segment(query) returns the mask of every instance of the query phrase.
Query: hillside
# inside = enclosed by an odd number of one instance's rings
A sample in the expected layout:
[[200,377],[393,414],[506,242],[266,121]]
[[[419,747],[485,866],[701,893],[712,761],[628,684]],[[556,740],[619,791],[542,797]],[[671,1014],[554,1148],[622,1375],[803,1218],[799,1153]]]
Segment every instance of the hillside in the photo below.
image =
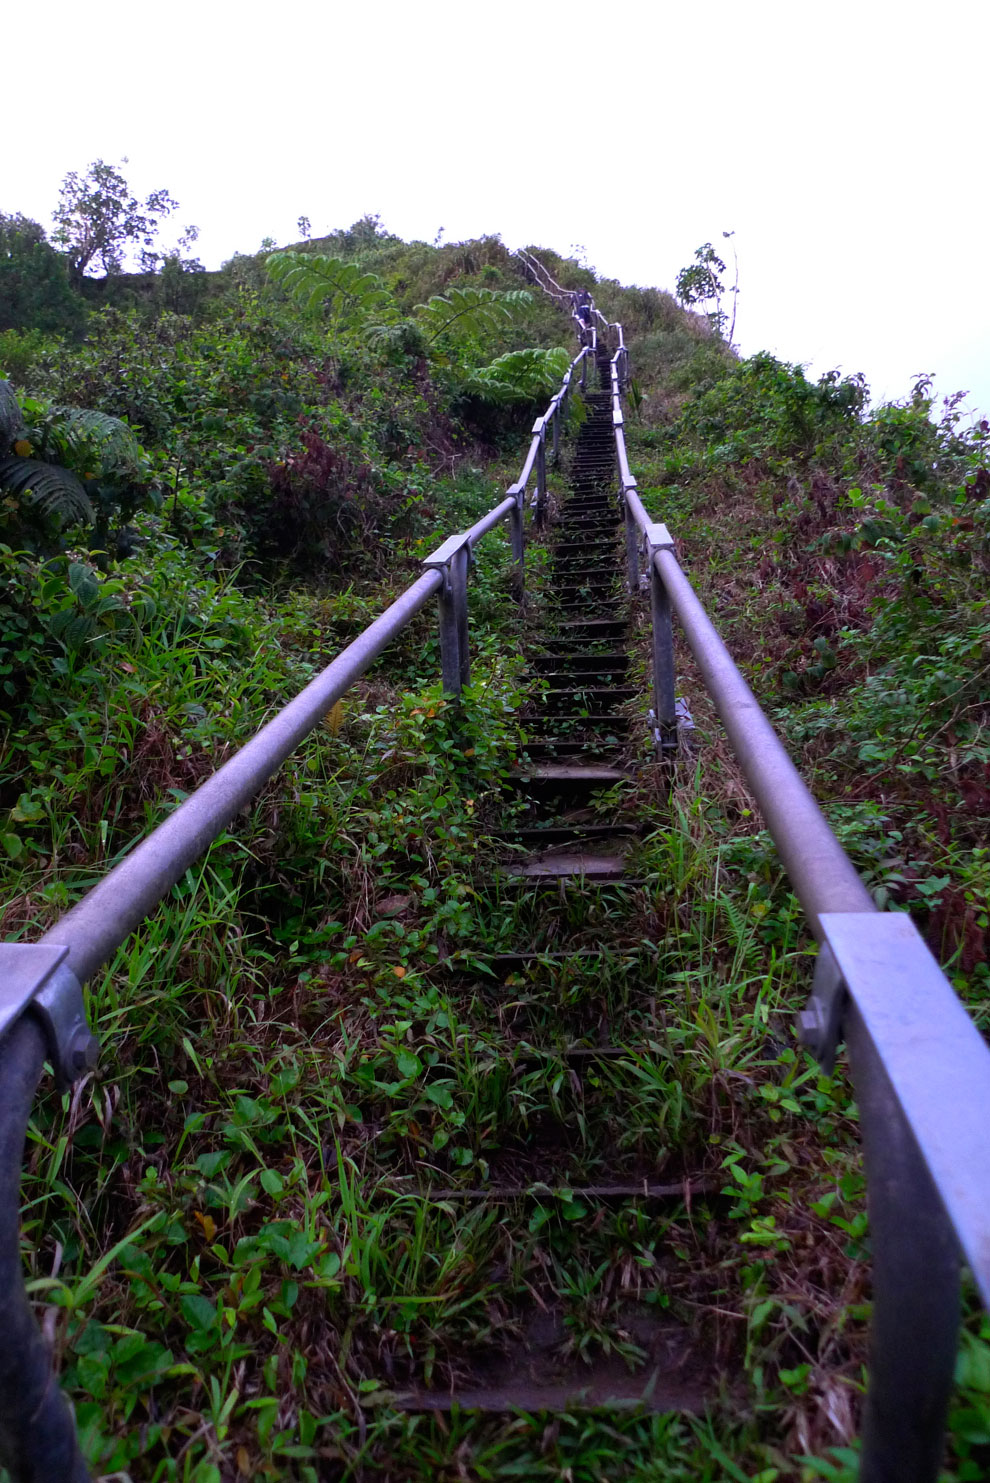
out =
[[[93,1473],[187,1483],[340,1478],[851,1479],[866,1357],[870,1256],[855,1109],[844,1069],[828,1077],[796,1043],[792,1015],[808,997],[812,942],[686,650],[678,650],[678,688],[694,723],[673,771],[656,760],[646,723],[648,635],[643,603],[588,654],[623,694],[603,723],[627,778],[577,809],[581,826],[630,839],[622,876],[589,889],[505,881],[534,804],[516,781],[550,708],[546,632],[562,567],[559,529],[570,500],[579,547],[607,501],[584,482],[606,414],[590,386],[549,477],[553,522],[527,551],[529,598],[519,608],[507,540],[496,531],[478,546],[470,582],[472,681],[459,707],[443,695],[433,604],[389,648],[88,988],[90,1021],[104,1044],[99,1073],[38,1101],[23,1192],[25,1258]],[[264,253],[179,285],[120,275],[66,338],[30,326],[0,334],[0,361],[24,424],[6,402],[0,641],[5,741],[0,787],[4,936],[34,939],[412,582],[426,553],[488,511],[516,478],[530,431],[573,355],[572,325],[496,238],[437,247],[399,242],[368,219],[270,265]],[[681,561],[878,902],[910,911],[984,1031],[990,1027],[988,984],[988,428],[966,429],[919,384],[902,403],[870,410],[861,380],[806,376],[764,354],[741,361],[666,292],[613,284],[538,246],[550,272],[622,324],[632,363],[625,432],[643,503],[676,537]],[[477,1359],[521,1339],[633,1390],[660,1331],[693,1335],[681,1405],[555,1411],[541,1395],[514,1415],[402,1404],[395,1397],[507,1382]],[[990,1324],[970,1292],[944,1479],[977,1480],[990,1462]],[[52,481],[41,501],[18,469],[42,460]],[[594,729],[581,700],[572,736]],[[628,1195],[649,1178],[665,1195]]]

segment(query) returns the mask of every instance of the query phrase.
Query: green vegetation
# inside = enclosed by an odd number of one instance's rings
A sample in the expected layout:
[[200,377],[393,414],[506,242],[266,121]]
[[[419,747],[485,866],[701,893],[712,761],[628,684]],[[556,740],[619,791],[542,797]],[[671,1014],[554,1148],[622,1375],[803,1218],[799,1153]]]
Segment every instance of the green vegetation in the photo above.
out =
[[[490,833],[512,817],[503,784],[526,739],[521,628],[504,536],[481,543],[471,586],[473,684],[459,709],[443,701],[433,613],[416,620],[88,989],[103,1067],[68,1096],[39,1101],[25,1186],[25,1257],[94,1471],[147,1483],[368,1477],[849,1481],[869,1307],[869,1246],[853,1109],[843,1074],[827,1079],[796,1046],[789,1016],[806,998],[811,957],[799,914],[685,659],[682,683],[701,735],[669,799],[641,738],[628,816],[648,820],[630,885],[519,894],[498,877]],[[494,238],[437,248],[397,241],[370,218],[298,251],[233,260],[220,274],[120,275],[85,309],[85,333],[26,314],[0,341],[3,502],[0,506],[1,841],[5,935],[31,936],[48,924],[382,609],[439,539],[491,508],[517,470],[524,434],[567,361],[569,327]],[[905,404],[868,411],[861,381],[807,377],[765,355],[741,362],[667,294],[608,283],[539,248],[551,271],[626,325],[638,390],[629,450],[648,507],[679,536],[686,565],[872,887],[915,915],[983,1024],[987,1019],[986,673],[987,429],[961,431],[952,405],[938,419],[924,383]],[[540,1304],[559,1317],[570,1354],[643,1361],[632,1311],[683,1323],[732,1378],[703,1415],[418,1416],[393,1403],[412,1384],[452,1385],[492,1335],[517,1335]],[[985,1477],[990,1443],[990,1323],[972,1307],[967,1324],[946,1480]],[[572,1192],[644,1172],[702,1187],[691,1200],[608,1202]],[[526,1188],[551,1167],[553,1186],[496,1204],[471,1196],[486,1181]],[[534,953],[497,992],[493,954]],[[606,1040],[622,1054],[581,1064],[570,1052]],[[549,956],[559,946],[588,951],[564,974]]]

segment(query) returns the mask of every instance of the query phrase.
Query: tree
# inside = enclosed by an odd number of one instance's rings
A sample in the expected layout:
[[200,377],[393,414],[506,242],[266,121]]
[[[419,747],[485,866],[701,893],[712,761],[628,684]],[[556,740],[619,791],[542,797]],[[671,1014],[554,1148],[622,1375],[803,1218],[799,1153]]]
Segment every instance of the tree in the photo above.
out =
[[695,304],[712,304],[713,308],[705,312],[715,334],[721,336],[727,316],[721,306],[721,297],[725,286],[719,275],[726,271],[726,264],[715,252],[710,241],[695,250],[695,262],[679,271],[676,282],[677,297],[685,306]]
[[85,320],[85,306],[70,286],[65,259],[47,242],[43,228],[36,222],[19,214],[10,216],[0,213],[0,331],[34,329],[49,332],[74,334],[81,331]]
[[153,249],[160,222],[178,208],[178,204],[167,190],[153,191],[142,203],[134,196],[123,175],[113,166],[98,158],[83,175],[73,171],[66,175],[61,188],[59,204],[54,214],[55,225],[54,240],[66,250],[71,278],[78,281],[99,266],[106,275],[120,271],[128,249],[140,248],[142,267],[153,269],[158,266],[159,254]]

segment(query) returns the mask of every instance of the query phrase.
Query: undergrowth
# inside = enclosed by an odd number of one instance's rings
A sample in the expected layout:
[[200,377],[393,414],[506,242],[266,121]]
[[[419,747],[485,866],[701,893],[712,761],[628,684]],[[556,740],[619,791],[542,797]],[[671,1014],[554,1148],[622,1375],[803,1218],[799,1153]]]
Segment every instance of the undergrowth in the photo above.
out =
[[[870,1249],[853,1103],[843,1071],[827,1078],[795,1042],[792,1014],[805,1003],[813,958],[801,915],[685,657],[681,682],[698,728],[671,790],[639,740],[629,751],[634,780],[605,801],[644,825],[625,885],[515,889],[496,870],[517,808],[509,774],[527,739],[524,633],[503,536],[481,543],[471,581],[473,683],[459,708],[441,694],[434,614],[418,617],[87,989],[103,1065],[66,1096],[43,1095],[31,1128],[22,1233],[32,1289],[95,1474],[143,1483],[234,1483],[234,1479],[666,1479],[852,1483],[867,1353]],[[236,261],[192,316],[107,309],[81,350],[35,335],[0,346],[28,409],[76,404],[127,420],[146,460],[122,547],[95,552],[78,526],[32,527],[18,502],[4,505],[0,815],[6,936],[36,936],[376,616],[443,536],[489,510],[511,477],[530,406],[479,394],[520,348],[507,329],[473,345],[442,341],[430,358],[406,321],[453,283],[496,294],[520,287],[501,242],[406,246],[365,223],[312,247],[382,276],[397,307],[390,334],[369,345],[302,318],[268,283],[262,259]],[[627,431],[643,498],[679,538],[681,557],[880,904],[911,910],[982,1024],[987,1018],[987,677],[985,428],[961,432],[951,405],[936,419],[927,391],[870,414],[861,381],[808,378],[766,356],[738,364],[666,295],[602,283],[595,296],[641,348]],[[611,1411],[489,1416],[404,1410],[404,1394],[456,1387],[482,1358],[524,1338],[534,1313],[553,1316],[566,1355],[643,1369],[642,1323],[691,1336],[685,1376],[704,1396],[680,1415]],[[990,1440],[990,1325],[969,1300],[945,1483],[984,1477]],[[535,301],[522,328],[532,349],[558,343],[557,313]],[[668,1193],[614,1201],[605,1187],[645,1181]],[[506,981],[494,959],[528,952]],[[583,270],[546,258],[576,286]],[[543,554],[527,553],[536,590]]]

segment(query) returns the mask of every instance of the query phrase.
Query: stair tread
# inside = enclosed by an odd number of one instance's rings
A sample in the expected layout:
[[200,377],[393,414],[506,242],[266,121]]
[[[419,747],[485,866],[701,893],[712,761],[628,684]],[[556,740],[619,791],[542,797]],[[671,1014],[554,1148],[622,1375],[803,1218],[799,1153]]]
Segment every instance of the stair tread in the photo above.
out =
[[554,854],[548,852],[534,855],[519,861],[504,862],[500,868],[504,875],[522,878],[596,877],[605,876],[622,878],[625,866],[625,855],[599,855],[586,852],[577,852]]
[[517,769],[514,775],[520,778],[537,781],[597,781],[605,783],[614,783],[626,780],[629,775],[625,770],[618,768],[592,765],[580,766],[565,764],[541,763],[535,766],[524,766]]

